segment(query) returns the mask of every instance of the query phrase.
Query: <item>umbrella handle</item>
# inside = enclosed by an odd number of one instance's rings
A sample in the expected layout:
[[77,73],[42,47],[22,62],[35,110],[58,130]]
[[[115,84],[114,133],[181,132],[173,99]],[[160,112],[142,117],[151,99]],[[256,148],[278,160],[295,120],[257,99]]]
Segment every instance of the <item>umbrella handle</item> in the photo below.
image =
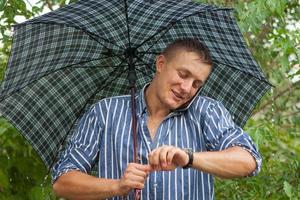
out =
[[141,190],[139,189],[135,189],[134,192],[134,199],[136,200],[140,200],[141,196]]

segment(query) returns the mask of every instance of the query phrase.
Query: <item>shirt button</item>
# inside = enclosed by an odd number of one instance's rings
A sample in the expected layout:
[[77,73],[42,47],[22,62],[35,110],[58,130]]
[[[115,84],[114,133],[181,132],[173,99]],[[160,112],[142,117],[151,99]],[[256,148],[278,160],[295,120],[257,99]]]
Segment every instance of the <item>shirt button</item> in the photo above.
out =
[[154,187],[157,187],[157,183],[154,183]]

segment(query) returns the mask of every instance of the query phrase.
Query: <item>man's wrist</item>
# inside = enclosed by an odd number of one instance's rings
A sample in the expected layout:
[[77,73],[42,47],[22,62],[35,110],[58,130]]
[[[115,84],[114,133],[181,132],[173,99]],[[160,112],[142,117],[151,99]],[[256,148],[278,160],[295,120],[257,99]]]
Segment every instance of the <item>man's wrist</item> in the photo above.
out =
[[124,195],[124,191],[122,191],[120,180],[121,181],[120,179],[115,179],[112,185],[112,192],[113,196],[122,196]]
[[188,163],[184,166],[181,168],[186,169],[191,168],[193,163],[194,157],[193,153],[194,153],[192,149],[188,148],[186,148],[182,150],[185,151],[187,153],[188,157]]

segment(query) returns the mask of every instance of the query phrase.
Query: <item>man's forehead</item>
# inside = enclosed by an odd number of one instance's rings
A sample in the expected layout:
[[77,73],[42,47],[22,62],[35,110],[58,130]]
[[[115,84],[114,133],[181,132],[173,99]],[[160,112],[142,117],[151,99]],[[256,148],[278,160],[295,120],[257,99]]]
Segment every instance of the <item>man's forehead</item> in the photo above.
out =
[[175,52],[174,53],[170,58],[167,58],[168,61],[173,61],[177,62],[186,61],[195,61],[200,63],[204,63],[206,62],[202,59],[201,55],[198,55],[200,54],[194,51],[189,51],[182,49],[184,50],[179,50]]
[[188,56],[189,58],[190,59],[202,61],[204,59],[202,59],[200,54],[195,51],[193,51],[187,50],[183,48],[179,48],[175,49],[171,51],[166,55],[164,55],[167,59],[168,60],[172,60],[176,59],[175,60],[180,58]]

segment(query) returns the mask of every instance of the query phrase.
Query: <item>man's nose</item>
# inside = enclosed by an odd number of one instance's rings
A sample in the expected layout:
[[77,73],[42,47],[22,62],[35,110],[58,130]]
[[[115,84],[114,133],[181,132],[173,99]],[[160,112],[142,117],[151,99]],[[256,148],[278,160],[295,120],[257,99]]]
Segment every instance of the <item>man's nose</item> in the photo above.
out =
[[190,92],[192,88],[192,83],[193,85],[192,81],[188,80],[184,80],[186,81],[182,82],[181,86],[182,92],[186,93],[190,93]]

